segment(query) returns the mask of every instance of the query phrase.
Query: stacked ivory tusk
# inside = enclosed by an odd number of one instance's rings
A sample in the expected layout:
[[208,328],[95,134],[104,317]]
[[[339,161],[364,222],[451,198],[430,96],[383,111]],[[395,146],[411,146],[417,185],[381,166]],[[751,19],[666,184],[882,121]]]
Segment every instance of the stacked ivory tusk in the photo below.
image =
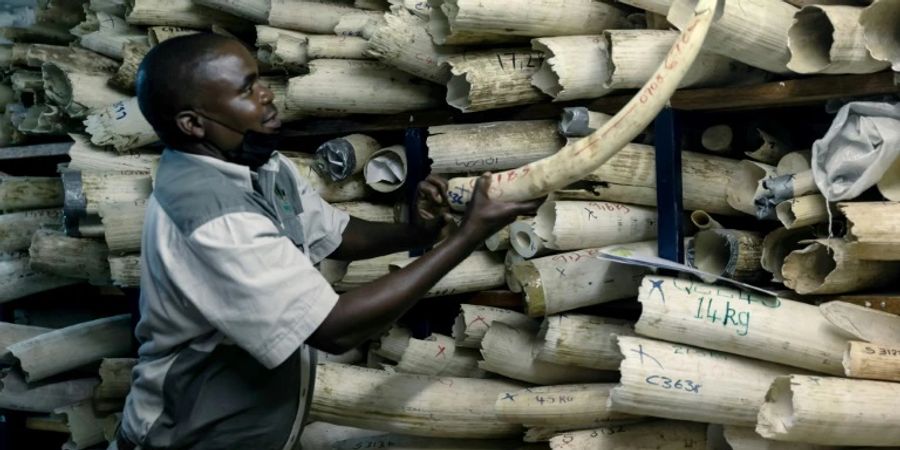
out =
[[[624,260],[657,261],[657,237],[669,239],[657,210],[656,152],[651,144],[661,131],[648,126],[676,88],[725,88],[800,73],[865,73],[898,66],[897,7],[894,1],[808,3],[800,0],[621,0],[550,0],[539,2],[488,0],[41,0],[35,27],[1,33],[15,42],[1,45],[0,145],[72,139],[67,162],[36,174],[0,174],[0,298],[29,326],[0,323],[0,407],[59,417],[32,417],[31,426],[68,433],[70,448],[92,446],[109,437],[130,385],[130,319],[89,315],[47,319],[23,297],[88,292],[104,296],[140,287],[143,216],[162,146],[135,99],[135,76],[143,56],[161,42],[204,31],[232,35],[254,45],[261,77],[284,121],[310,120],[282,152],[327,202],[355,217],[372,222],[411,223],[408,195],[423,170],[453,177],[494,172],[492,197],[522,200],[551,194],[534,217],[522,217],[485,241],[485,246],[440,280],[410,317],[368,346],[320,365],[312,407],[315,421],[302,436],[304,448],[486,449],[491,448],[627,449],[652,448],[757,448],[825,449],[837,445],[898,445],[895,431],[875,417],[893,417],[887,405],[896,383],[897,318],[830,302],[816,309],[802,295],[851,294],[840,298],[892,311],[895,298],[877,290],[900,274],[896,225],[900,162],[891,165],[864,202],[828,203],[817,185],[809,132],[821,123],[762,125],[746,111],[716,118],[685,134],[681,167],[683,204],[698,232],[686,226],[687,262],[708,275],[755,283],[770,278],[800,295],[781,298],[659,275]],[[338,292],[357,289],[413,261],[406,252],[358,261],[324,260],[319,270]],[[472,179],[452,178],[448,201],[460,210],[472,194]],[[425,167],[413,132],[402,138],[396,124],[427,128]],[[638,95],[614,117],[607,109],[634,88]],[[584,100],[554,119],[560,101]],[[448,116],[441,106],[480,114]],[[844,392],[860,392],[864,403],[840,397]],[[823,392],[814,380],[837,387]],[[769,220],[761,225],[743,214]]]

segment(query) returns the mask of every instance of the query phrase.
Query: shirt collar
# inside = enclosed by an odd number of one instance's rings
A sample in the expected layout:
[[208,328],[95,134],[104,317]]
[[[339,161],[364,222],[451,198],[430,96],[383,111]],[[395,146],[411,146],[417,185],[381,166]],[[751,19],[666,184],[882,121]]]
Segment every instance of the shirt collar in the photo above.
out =
[[[199,155],[180,151],[172,149],[166,149],[165,151],[184,158],[196,162],[212,167],[224,175],[229,180],[233,182],[238,186],[248,191],[253,191],[253,187],[252,180],[258,175],[247,166],[226,161],[209,156]],[[277,171],[280,154],[276,150],[267,163],[260,167],[260,170]]]

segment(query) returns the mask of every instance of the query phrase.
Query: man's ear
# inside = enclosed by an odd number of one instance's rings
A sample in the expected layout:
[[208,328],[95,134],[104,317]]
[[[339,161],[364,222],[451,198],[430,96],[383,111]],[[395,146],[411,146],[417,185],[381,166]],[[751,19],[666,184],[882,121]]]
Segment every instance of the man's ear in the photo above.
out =
[[194,111],[186,110],[176,114],[175,119],[177,126],[181,132],[189,136],[199,139],[203,139],[205,136],[205,124],[203,118]]

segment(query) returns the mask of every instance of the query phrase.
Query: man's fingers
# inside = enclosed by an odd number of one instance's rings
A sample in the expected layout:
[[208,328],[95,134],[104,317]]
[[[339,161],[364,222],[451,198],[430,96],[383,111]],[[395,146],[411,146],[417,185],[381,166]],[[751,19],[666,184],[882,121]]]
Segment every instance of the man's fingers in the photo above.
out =
[[420,193],[425,194],[421,197],[425,197],[432,202],[439,205],[444,203],[443,198],[439,191],[438,187],[434,185],[429,183],[424,182],[420,184],[419,189]]

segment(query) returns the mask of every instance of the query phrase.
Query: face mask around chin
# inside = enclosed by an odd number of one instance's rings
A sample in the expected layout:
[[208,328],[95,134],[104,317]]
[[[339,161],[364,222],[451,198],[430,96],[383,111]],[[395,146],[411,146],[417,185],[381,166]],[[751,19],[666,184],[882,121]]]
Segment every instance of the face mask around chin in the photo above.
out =
[[204,117],[223,126],[237,133],[243,134],[243,139],[240,147],[234,152],[222,152],[228,156],[230,162],[248,166],[252,169],[256,169],[268,162],[272,155],[279,145],[282,139],[282,135],[280,131],[276,133],[263,133],[252,130],[240,131],[222,122],[205,115],[200,114]]

